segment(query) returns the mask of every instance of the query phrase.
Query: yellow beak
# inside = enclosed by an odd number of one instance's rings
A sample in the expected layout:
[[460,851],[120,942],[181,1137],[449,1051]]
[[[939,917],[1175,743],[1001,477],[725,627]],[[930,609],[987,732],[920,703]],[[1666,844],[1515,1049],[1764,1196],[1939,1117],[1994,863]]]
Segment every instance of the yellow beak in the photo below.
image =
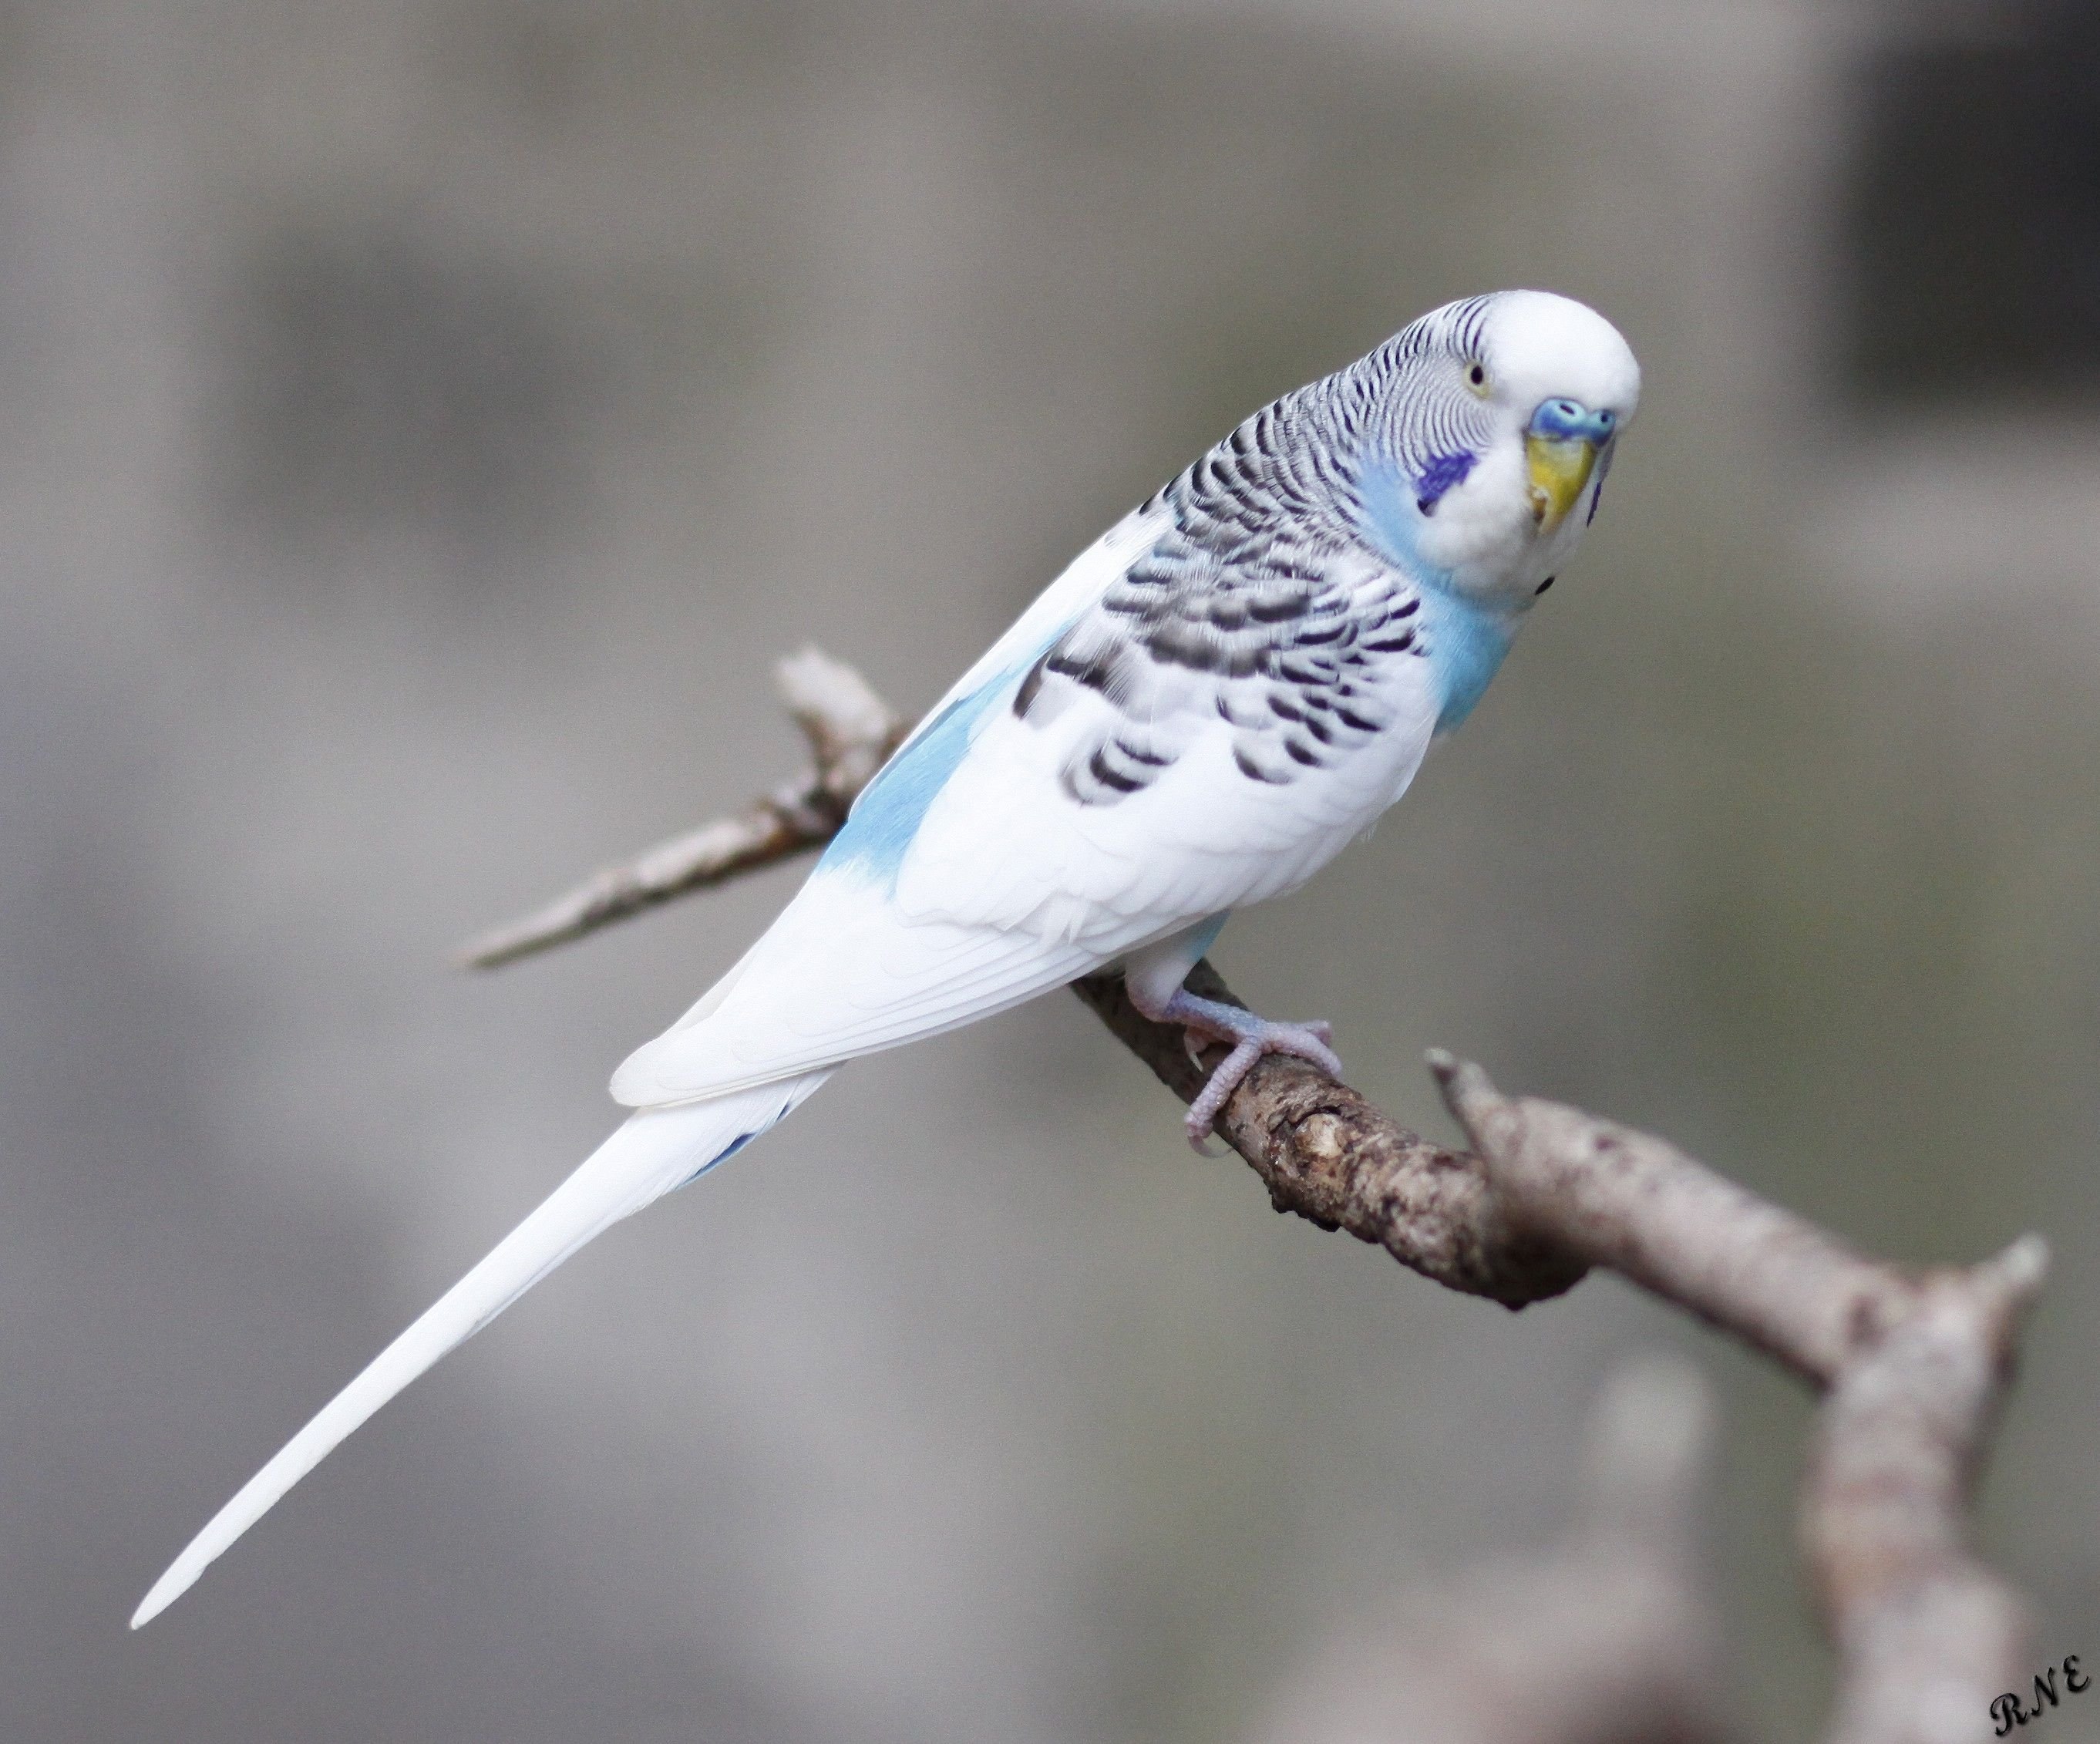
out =
[[1525,438],[1529,484],[1529,496],[1533,519],[1540,532],[1551,532],[1557,528],[1582,494],[1591,477],[1598,453],[1596,445],[1586,439],[1530,435]]

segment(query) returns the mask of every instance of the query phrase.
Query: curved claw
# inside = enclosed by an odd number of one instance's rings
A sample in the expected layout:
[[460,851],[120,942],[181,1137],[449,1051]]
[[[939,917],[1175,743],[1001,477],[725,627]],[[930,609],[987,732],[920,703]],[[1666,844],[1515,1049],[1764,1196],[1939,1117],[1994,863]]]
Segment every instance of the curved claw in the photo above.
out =
[[1220,1040],[1233,1044],[1230,1053],[1214,1071],[1189,1108],[1185,1124],[1190,1142],[1201,1155],[1215,1155],[1207,1146],[1217,1115],[1252,1068],[1266,1053],[1286,1053],[1308,1060],[1338,1080],[1343,1075],[1343,1065],[1331,1047],[1332,1026],[1325,1021],[1291,1023],[1271,1022],[1234,1004],[1198,996],[1179,987],[1162,1000],[1135,980],[1129,983],[1132,1000],[1142,1014],[1154,1022],[1180,1025],[1184,1031],[1184,1044],[1192,1061],[1199,1063],[1202,1045]]
[[[1307,1059],[1339,1080],[1343,1072],[1342,1063],[1330,1045],[1332,1027],[1324,1021],[1296,1024],[1270,1022],[1242,1012],[1229,1020],[1207,1012],[1190,1022],[1191,1013],[1184,1017],[1192,1055],[1196,1052],[1196,1039],[1233,1040],[1233,1051],[1215,1068],[1188,1110],[1185,1124],[1192,1144],[1202,1155],[1213,1155],[1206,1147],[1218,1113],[1260,1060],[1268,1053],[1282,1053]],[[1218,1006],[1216,1012],[1233,1012],[1236,1008]]]

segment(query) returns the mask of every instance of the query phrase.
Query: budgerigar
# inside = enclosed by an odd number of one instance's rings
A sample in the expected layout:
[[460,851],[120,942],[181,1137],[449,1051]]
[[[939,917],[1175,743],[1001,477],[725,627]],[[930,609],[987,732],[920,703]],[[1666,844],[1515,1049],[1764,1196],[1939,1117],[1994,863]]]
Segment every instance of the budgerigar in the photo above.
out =
[[1188,994],[1181,983],[1235,908],[1294,890],[1374,823],[1408,786],[1433,738],[1463,722],[1500,666],[1519,625],[1582,537],[1639,390],[1639,365],[1619,332],[1591,309],[1555,294],[1519,289],[1461,300],[1425,315],[1361,360],[1260,410],[1080,556],[942,700],[867,788],[812,874],[772,927],[687,1013],[619,1067],[612,1093],[636,1112],[540,1207],[330,1402],[217,1514],[145,1596],[133,1627],[157,1614],[320,1459],[400,1390],[601,1231],[731,1156],[792,1110],[847,1060],[957,1027],[1118,964],[1140,1011],[1233,1049],[1187,1115],[1199,1144],[1233,1089],[1264,1052],[1291,1052],[1337,1071],[1326,1025],[1277,1023]]

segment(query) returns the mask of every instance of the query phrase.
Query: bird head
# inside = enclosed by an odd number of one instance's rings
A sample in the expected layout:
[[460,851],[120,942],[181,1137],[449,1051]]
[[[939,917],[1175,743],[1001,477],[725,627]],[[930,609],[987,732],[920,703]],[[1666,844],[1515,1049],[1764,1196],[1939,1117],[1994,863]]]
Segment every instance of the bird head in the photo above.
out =
[[1424,316],[1392,342],[1386,448],[1400,500],[1375,519],[1396,545],[1467,594],[1528,599],[1569,554],[1591,518],[1618,442],[1638,408],[1641,373],[1628,344],[1609,322],[1583,304],[1548,292],[1514,289],[1452,304]]

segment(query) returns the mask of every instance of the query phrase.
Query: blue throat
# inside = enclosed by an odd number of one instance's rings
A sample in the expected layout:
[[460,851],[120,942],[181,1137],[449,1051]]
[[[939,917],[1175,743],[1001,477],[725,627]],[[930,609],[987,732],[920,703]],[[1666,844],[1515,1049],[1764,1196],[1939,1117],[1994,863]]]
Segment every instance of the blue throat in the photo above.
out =
[[1515,627],[1515,614],[1478,602],[1460,590],[1450,572],[1425,559],[1419,536],[1444,494],[1462,481],[1473,464],[1473,456],[1436,456],[1420,479],[1410,479],[1396,467],[1384,467],[1364,477],[1361,488],[1365,530],[1374,548],[1418,585],[1422,602],[1422,635],[1426,656],[1443,698],[1435,731],[1445,734],[1462,724],[1477,704],[1509,651]]
[[1493,611],[1457,592],[1443,576],[1425,582],[1422,590],[1423,629],[1428,660],[1443,691],[1436,730],[1440,735],[1456,729],[1471,714],[1498,672],[1511,645],[1515,624],[1508,614]]

